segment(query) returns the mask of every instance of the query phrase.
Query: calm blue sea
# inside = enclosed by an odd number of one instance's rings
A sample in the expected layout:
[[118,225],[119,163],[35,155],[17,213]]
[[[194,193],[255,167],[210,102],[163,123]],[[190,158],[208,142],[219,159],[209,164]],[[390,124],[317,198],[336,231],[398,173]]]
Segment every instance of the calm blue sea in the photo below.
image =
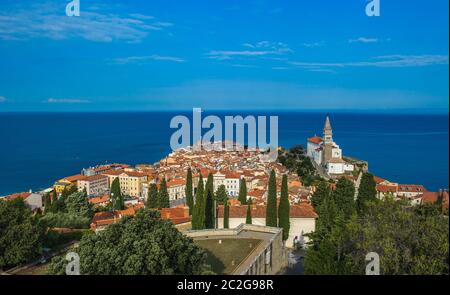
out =
[[[133,164],[144,163],[154,163],[170,152],[169,139],[174,130],[169,128],[170,118],[181,113],[159,112],[140,113],[0,113],[0,195],[32,189],[36,190],[48,187],[56,180],[65,176],[79,173],[82,167],[109,162],[116,162]],[[330,113],[335,140],[343,150],[344,154],[368,161],[370,170],[376,175],[401,183],[415,183],[424,184],[430,191],[448,187],[449,171],[449,152],[448,115],[415,115]],[[279,115],[279,143],[283,146],[287,147],[297,144],[306,144],[307,137],[322,133],[325,114],[319,113],[260,113],[264,115]],[[228,115],[246,115],[246,113],[234,111]]]

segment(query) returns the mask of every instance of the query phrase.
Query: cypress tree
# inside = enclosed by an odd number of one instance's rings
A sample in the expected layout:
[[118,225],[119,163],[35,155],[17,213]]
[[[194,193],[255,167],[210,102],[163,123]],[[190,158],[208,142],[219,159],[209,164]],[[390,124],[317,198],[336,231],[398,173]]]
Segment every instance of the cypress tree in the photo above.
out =
[[339,208],[343,213],[345,219],[349,219],[355,210],[355,202],[354,198],[355,194],[355,188],[352,182],[346,178],[342,177],[337,182],[335,191],[333,192],[334,200],[336,204],[337,208]]
[[277,227],[277,202],[276,181],[276,177],[275,172],[273,169],[270,174],[268,188],[268,193],[266,211],[266,226]]
[[205,228],[210,229],[215,228],[215,204],[214,200],[213,183],[213,175],[210,173],[207,180],[205,188]]
[[117,176],[113,181],[111,185],[111,198],[113,210],[122,210],[124,207],[124,201],[121,192],[119,179]]
[[249,199],[247,205],[246,220],[246,224],[252,224],[252,217],[251,213],[252,201],[253,200]]
[[311,203],[316,210],[317,210],[322,200],[326,198],[330,193],[331,192],[329,184],[327,181],[320,181],[317,186],[315,191],[311,198]]
[[51,197],[49,193],[47,193],[46,195],[45,193],[44,200],[44,209],[46,213],[51,212],[51,206],[52,202],[51,201]]
[[225,204],[228,200],[228,198],[226,190],[225,185],[220,185],[216,193],[216,200],[221,204]]
[[204,215],[204,187],[202,175],[200,175],[196,193],[194,207],[192,219],[192,229],[196,230],[203,229],[204,229],[205,225],[204,220],[205,213]]
[[158,208],[169,208],[170,206],[169,194],[168,194],[166,181],[164,177],[160,184],[160,189],[158,193]]
[[370,173],[363,173],[358,191],[357,204],[357,206],[358,212],[362,212],[365,208],[365,203],[367,202],[376,200],[376,193],[377,195],[376,187],[376,183],[372,174]]
[[241,205],[243,205],[247,204],[247,191],[246,182],[245,178],[241,178],[243,179],[240,179],[240,187],[238,197],[239,202],[240,200]]
[[278,211],[278,216],[279,220],[278,225],[279,227],[283,228],[283,240],[287,240],[289,236],[290,224],[290,207],[288,195],[288,190],[287,175],[283,175],[281,189],[280,201]]
[[[317,221],[317,226],[316,230],[317,234],[323,237],[330,233],[334,227],[336,223],[337,218],[339,214],[339,209],[334,199],[332,194],[327,194],[320,204],[317,210],[319,217]],[[316,240],[320,242],[320,239]]]
[[192,215],[193,208],[194,204],[193,199],[193,192],[192,173],[191,168],[189,168],[187,172],[186,183],[185,193],[186,197],[186,201],[187,205],[189,208],[189,214]]
[[158,192],[157,185],[153,183],[151,183],[148,192],[147,202],[147,206],[150,208],[158,208]]
[[224,214],[223,227],[225,228],[229,228],[229,207],[228,202],[227,200],[224,204]]

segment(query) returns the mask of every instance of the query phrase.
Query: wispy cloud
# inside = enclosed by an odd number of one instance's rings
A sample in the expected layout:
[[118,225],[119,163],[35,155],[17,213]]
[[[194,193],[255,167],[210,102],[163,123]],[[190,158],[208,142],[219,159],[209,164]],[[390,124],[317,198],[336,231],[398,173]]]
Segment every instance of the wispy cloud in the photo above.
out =
[[48,98],[47,100],[43,101],[43,103],[60,104],[82,104],[89,103],[92,101],[81,99],[62,98],[59,99],[55,98]]
[[137,64],[141,64],[146,63],[150,61],[167,61],[171,62],[182,63],[186,61],[182,58],[170,56],[152,55],[148,55],[150,56],[133,56],[120,58],[116,58],[112,60],[114,64],[131,64],[129,63]]
[[119,40],[134,43],[142,41],[152,31],[161,31],[174,24],[167,22],[156,21],[154,17],[141,14],[118,14],[112,13],[102,10],[89,9],[89,7],[83,9],[80,17],[67,17],[64,13],[64,7],[67,3],[55,3],[50,2],[42,4],[34,4],[26,7],[14,6],[14,8],[0,11],[0,40],[26,40],[36,38],[47,38],[57,40],[61,40],[73,38],[78,38],[98,42],[110,42]]
[[376,43],[380,41],[378,38],[362,37],[358,37],[360,38],[353,39],[349,39],[348,42],[351,43]]
[[262,41],[257,43],[245,43],[241,45],[248,49],[242,50],[213,50],[206,54],[210,59],[225,60],[234,59],[232,58],[258,57],[278,55],[281,55],[293,52],[286,44],[279,42]]
[[438,65],[448,65],[449,61],[448,55],[386,55],[372,58],[366,61],[348,62],[315,62],[293,61],[288,62],[289,64],[306,69],[326,69],[350,67],[373,67],[388,68],[411,67],[416,67]]
[[7,99],[3,96],[0,96],[0,103],[7,101],[5,100]]
[[325,42],[323,41],[317,41],[319,42],[303,43],[301,45],[308,48],[315,48],[324,46]]

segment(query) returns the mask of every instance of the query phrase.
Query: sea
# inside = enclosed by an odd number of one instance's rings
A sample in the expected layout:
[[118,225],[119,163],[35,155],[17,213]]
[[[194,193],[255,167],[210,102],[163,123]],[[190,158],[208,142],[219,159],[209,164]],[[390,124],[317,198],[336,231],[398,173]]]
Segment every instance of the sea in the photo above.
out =
[[[106,163],[149,164],[155,163],[171,152],[170,139],[175,129],[170,129],[170,121],[174,116],[184,115],[192,119],[192,112],[166,112],[32,113],[0,113],[0,196],[12,193],[31,190],[35,191],[50,187],[57,180],[80,172],[82,168]],[[334,141],[342,148],[344,155],[368,161],[371,173],[394,182],[406,184],[423,184],[428,190],[435,191],[449,186],[449,151],[448,114],[410,114],[330,113]],[[287,148],[299,144],[306,145],[307,138],[316,135],[321,135],[326,114],[322,112],[255,112],[234,111],[205,112],[202,117],[212,114],[222,118],[226,115],[243,115],[278,116],[278,144]]]

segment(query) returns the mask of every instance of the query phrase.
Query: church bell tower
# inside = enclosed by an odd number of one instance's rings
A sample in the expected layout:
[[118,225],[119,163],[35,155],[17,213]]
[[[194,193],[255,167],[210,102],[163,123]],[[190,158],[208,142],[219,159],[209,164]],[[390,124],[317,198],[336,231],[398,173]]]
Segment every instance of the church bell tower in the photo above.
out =
[[323,139],[325,144],[334,142],[333,141],[332,134],[332,128],[330,122],[329,115],[327,114],[323,131]]

